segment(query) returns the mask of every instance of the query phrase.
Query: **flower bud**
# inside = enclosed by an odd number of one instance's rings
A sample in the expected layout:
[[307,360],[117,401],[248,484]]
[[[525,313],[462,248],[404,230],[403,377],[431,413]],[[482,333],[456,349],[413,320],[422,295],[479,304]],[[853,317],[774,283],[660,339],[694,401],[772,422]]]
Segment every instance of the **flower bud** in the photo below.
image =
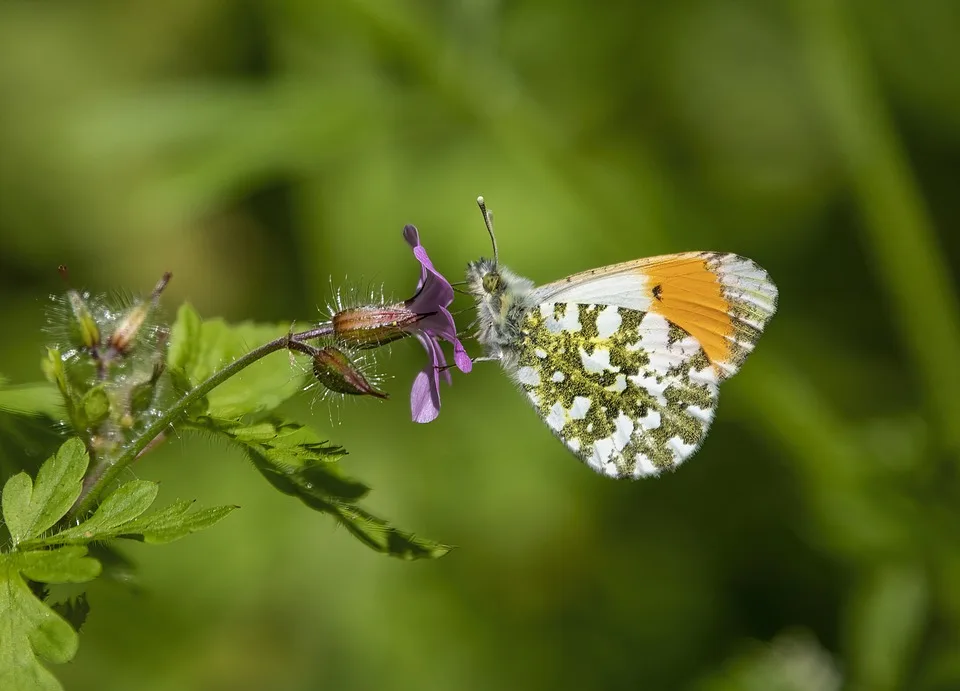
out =
[[361,349],[375,348],[410,335],[409,328],[418,322],[421,316],[405,307],[402,303],[391,305],[369,305],[345,309],[334,314],[332,321],[334,334],[340,341]]
[[149,301],[140,302],[129,309],[108,339],[108,344],[116,353],[126,354],[134,343],[138,333],[152,310],[158,302],[160,294],[168,283],[172,274],[168,271],[161,278],[151,295]]
[[109,396],[103,386],[100,385],[88,390],[83,396],[81,400],[81,408],[88,426],[95,426],[106,420],[110,413],[111,408]]
[[352,395],[370,395],[378,398],[385,399],[387,395],[374,389],[367,379],[342,351],[332,346],[326,346],[316,351],[313,356],[313,372],[319,382],[328,389],[338,393]]
[[100,333],[99,328],[89,308],[79,293],[75,290],[69,290],[67,294],[68,301],[75,320],[74,326],[77,335],[82,346],[88,349],[93,349],[100,345]]

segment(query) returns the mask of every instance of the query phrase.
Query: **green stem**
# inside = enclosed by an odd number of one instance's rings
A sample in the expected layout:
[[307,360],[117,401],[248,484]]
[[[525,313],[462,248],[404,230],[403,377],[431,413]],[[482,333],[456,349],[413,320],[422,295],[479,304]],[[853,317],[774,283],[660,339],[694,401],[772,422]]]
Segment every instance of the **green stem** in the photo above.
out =
[[297,334],[288,334],[267,343],[249,352],[215,373],[185,394],[169,409],[149,426],[127,446],[122,455],[112,462],[101,460],[87,476],[81,494],[64,520],[71,521],[88,513],[94,508],[101,494],[150,444],[183,415],[189,408],[212,390],[244,369],[271,353],[285,349],[300,350],[299,344],[303,341],[313,339],[331,333],[332,325],[322,325],[317,328]]

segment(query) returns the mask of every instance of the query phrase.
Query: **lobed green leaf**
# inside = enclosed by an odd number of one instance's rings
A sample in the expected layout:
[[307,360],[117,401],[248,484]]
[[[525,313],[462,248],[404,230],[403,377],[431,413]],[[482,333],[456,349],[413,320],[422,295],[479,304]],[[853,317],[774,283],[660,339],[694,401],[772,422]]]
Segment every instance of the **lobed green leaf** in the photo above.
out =
[[0,687],[6,691],[58,690],[62,688],[51,672],[41,662],[64,663],[74,658],[78,645],[77,632],[66,620],[37,598],[24,578],[44,583],[86,582],[99,575],[99,563],[88,557],[83,547],[63,547],[58,549],[23,553],[0,553]]
[[134,480],[121,486],[110,494],[100,505],[91,517],[77,525],[48,538],[47,540],[61,544],[82,543],[94,540],[103,540],[117,536],[117,530],[142,514],[151,506],[157,495],[159,488],[156,483],[144,480]]
[[180,500],[169,506],[149,514],[143,515],[154,501],[158,492],[158,484],[149,481],[135,480],[123,485],[110,494],[91,517],[78,525],[55,534],[35,539],[22,544],[31,547],[57,545],[84,545],[94,541],[103,541],[118,538],[133,539],[156,544],[170,542],[213,525],[228,515],[237,506],[223,506],[204,509],[189,513],[192,502]]
[[22,472],[10,478],[4,486],[2,498],[2,508],[4,519],[14,544],[37,537],[56,523],[69,509],[80,494],[82,479],[88,464],[88,454],[82,442],[77,438],[71,438],[65,442],[55,454],[41,465],[34,484],[27,474]]

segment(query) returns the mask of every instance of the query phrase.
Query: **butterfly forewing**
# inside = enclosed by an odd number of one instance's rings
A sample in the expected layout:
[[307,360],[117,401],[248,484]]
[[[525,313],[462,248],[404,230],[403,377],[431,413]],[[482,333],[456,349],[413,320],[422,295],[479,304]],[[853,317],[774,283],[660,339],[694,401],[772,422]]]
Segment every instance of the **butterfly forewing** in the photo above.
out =
[[751,351],[777,306],[777,289],[764,270],[751,260],[738,255],[712,252],[689,252],[632,261],[584,272],[538,288],[533,296],[535,302],[544,303],[568,302],[611,305],[659,314],[697,339],[722,380],[734,374]]
[[677,466],[698,448],[711,422],[716,401],[718,374],[696,338],[658,313],[611,305],[548,301],[531,310],[523,320],[516,378],[552,431],[593,470],[614,477],[643,477]]

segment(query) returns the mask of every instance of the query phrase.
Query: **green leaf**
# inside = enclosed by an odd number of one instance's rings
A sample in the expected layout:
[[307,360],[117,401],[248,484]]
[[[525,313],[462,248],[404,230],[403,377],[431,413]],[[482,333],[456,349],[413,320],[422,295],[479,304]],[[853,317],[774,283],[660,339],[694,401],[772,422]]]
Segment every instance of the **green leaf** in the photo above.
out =
[[102,541],[117,538],[128,538],[156,544],[172,541],[213,525],[221,520],[237,507],[233,506],[220,506],[188,513],[193,502],[179,501],[170,506],[147,515],[142,515],[153,504],[158,492],[158,484],[149,481],[135,480],[123,485],[109,495],[90,518],[80,524],[53,535],[46,536],[23,543],[24,546],[61,545],[83,545],[93,541]]
[[83,583],[96,578],[100,573],[101,567],[97,561],[86,556],[87,552],[83,546],[68,546],[50,550],[34,550],[19,553],[20,571],[28,578],[39,583]]
[[195,422],[193,426],[221,433],[244,447],[256,467],[274,487],[286,494],[300,497],[309,503],[310,498],[316,498],[323,502],[329,498],[351,502],[359,500],[370,491],[367,486],[343,474],[336,462],[347,453],[340,447],[323,440],[311,429],[299,424],[275,418],[249,425],[236,422],[204,418]]
[[56,550],[21,553],[0,553],[0,687],[6,691],[58,690],[62,688],[51,672],[44,667],[41,661],[58,664],[67,662],[73,658],[78,646],[78,635],[68,622],[36,597],[24,577],[44,583],[85,582],[95,578],[99,572],[99,564],[87,556],[83,547],[64,547]]
[[312,509],[332,515],[353,535],[376,551],[403,559],[436,558],[449,552],[451,547],[396,529],[383,520],[354,505],[370,491],[367,486],[343,474],[336,462],[347,452],[322,440],[310,429],[301,425],[275,418],[250,425],[229,421],[203,418],[194,422],[193,426],[222,434],[242,446],[255,466],[273,486],[283,493],[296,497]]
[[162,544],[179,539],[187,535],[213,526],[239,507],[230,505],[207,508],[187,513],[193,503],[181,500],[166,508],[142,517],[122,526],[119,537],[139,540],[154,544]]
[[5,377],[0,374],[0,411],[18,415],[44,415],[55,418],[60,416],[63,411],[62,399],[57,389],[46,382],[40,382],[13,386],[9,386]]
[[46,543],[67,544],[80,544],[94,540],[103,540],[117,536],[122,527],[145,512],[153,503],[159,490],[157,483],[144,480],[134,480],[121,486],[107,496],[90,518],[83,522],[46,539]]
[[390,525],[385,521],[354,505],[340,503],[335,506],[335,513],[341,523],[349,532],[376,551],[406,560],[442,557],[451,551],[452,547],[402,531]]
[[88,455],[82,442],[77,438],[71,438],[62,445],[58,451],[41,466],[34,484],[26,473],[20,473],[10,478],[3,489],[2,508],[5,521],[15,546],[25,540],[34,538],[54,525],[69,509],[80,494],[82,479],[88,463]]
[[[247,322],[231,326],[221,319],[202,321],[192,306],[184,304],[179,310],[177,319],[172,328],[167,364],[176,374],[175,378],[178,388],[195,386],[234,360],[258,346],[282,336],[289,331],[289,325],[256,324]],[[301,389],[303,378],[293,371],[287,353],[276,353],[260,360],[216,388],[207,397],[209,407],[207,412],[213,417],[234,419],[244,415],[272,410]]]

